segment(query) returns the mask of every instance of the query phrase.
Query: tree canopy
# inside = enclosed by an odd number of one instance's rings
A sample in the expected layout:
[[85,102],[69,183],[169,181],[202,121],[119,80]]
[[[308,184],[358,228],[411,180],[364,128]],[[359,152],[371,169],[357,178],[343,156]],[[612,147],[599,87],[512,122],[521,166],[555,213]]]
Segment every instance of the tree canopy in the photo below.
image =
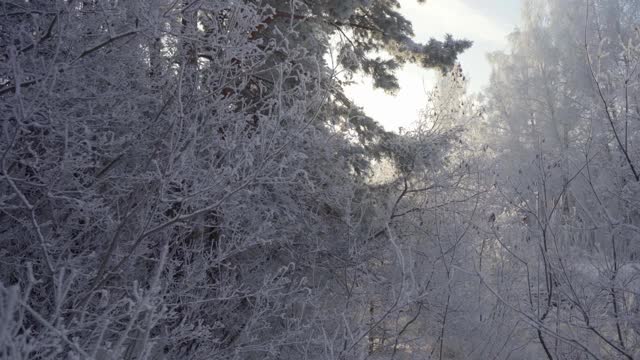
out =
[[[640,357],[638,257],[640,170],[640,4],[633,0],[525,0],[521,26],[509,35],[509,49],[488,55],[492,66],[491,81],[481,94],[468,94],[466,76],[457,58],[472,42],[447,36],[418,44],[397,0],[136,0],[5,0],[0,9],[0,359],[275,359],[393,359],[632,359]],[[373,86],[392,93],[398,90],[397,71],[409,63],[435,70],[438,76],[413,127],[399,133],[389,132],[350,100],[342,89],[355,75],[372,78]]]

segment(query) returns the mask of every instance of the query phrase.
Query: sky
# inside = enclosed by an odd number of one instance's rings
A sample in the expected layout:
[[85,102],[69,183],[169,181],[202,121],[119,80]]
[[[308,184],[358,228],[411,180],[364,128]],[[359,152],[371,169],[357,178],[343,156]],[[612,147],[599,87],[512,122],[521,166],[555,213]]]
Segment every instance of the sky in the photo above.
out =
[[[507,35],[513,31],[517,25],[520,17],[520,0],[429,0],[424,4],[420,4],[415,0],[400,0],[402,7],[401,12],[412,22],[417,41],[426,42],[431,36],[441,40],[447,32],[458,38],[465,38],[473,41],[475,45],[460,56],[459,60],[469,82],[469,92],[478,92],[488,84],[491,68],[486,57],[487,53],[500,50],[507,50]],[[358,105],[363,107],[366,113],[384,125],[388,130],[397,131],[400,126],[407,129],[415,122],[425,105],[427,92],[433,87],[436,76],[436,70],[426,70],[413,65],[407,65],[397,74],[401,89],[395,96],[386,94],[383,90],[373,90],[371,81],[362,78],[357,83],[346,88],[347,95]]]

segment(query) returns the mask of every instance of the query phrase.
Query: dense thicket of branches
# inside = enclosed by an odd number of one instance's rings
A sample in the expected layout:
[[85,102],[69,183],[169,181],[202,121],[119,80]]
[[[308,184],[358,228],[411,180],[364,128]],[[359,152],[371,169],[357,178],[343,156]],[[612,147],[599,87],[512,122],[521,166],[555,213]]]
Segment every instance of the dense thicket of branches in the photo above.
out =
[[[412,40],[411,24],[400,15],[396,0],[218,0],[5,0],[0,6],[0,359],[22,359],[632,359],[640,357],[639,252],[640,202],[640,4],[634,0],[526,0],[522,27],[510,35],[510,51],[490,55],[493,71],[490,85],[481,96],[466,95],[465,77],[455,57],[471,44],[448,37],[419,45]],[[415,128],[400,135],[388,132],[349,101],[340,86],[354,74],[373,77],[373,85],[393,93],[399,87],[394,72],[408,62],[439,70],[441,75]]]
[[[0,6],[0,107],[2,122],[0,152],[0,357],[15,359],[261,359],[352,358],[390,350],[377,344],[387,320],[415,303],[422,289],[407,290],[406,263],[392,229],[399,222],[412,170],[440,160],[451,133],[422,134],[440,142],[418,160],[414,150],[352,106],[339,89],[338,72],[362,72],[372,76],[378,86],[391,91],[398,87],[392,72],[406,61],[446,70],[470,43],[449,38],[422,45],[411,41],[411,25],[398,14],[396,1],[254,1],[142,0],[138,1],[8,0]],[[368,176],[375,157],[404,170],[399,190],[397,175],[373,186]],[[332,35],[340,37],[336,58],[328,56]],[[393,352],[403,345],[406,327],[394,337]],[[326,59],[342,64],[330,67]]]

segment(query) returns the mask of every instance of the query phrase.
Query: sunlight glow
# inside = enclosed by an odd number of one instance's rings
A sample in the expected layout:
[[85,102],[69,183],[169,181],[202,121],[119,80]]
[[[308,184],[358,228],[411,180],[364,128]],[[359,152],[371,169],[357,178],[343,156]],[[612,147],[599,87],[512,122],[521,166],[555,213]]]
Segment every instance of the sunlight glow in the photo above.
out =
[[[430,37],[441,38],[448,32],[458,38],[466,38],[474,41],[474,46],[459,58],[468,80],[470,92],[478,92],[487,85],[490,73],[490,66],[486,58],[486,53],[506,49],[506,37],[514,28],[519,16],[519,8],[516,0],[489,0],[480,2],[487,9],[492,9],[493,13],[486,13],[477,0],[432,0],[422,5],[413,0],[403,1],[401,12],[413,23],[417,41],[427,41]],[[409,129],[417,119],[421,110],[425,107],[426,95],[432,88],[437,77],[436,70],[425,70],[413,65],[407,65],[398,75],[401,90],[395,96],[386,94],[383,90],[374,90],[369,79],[354,79],[358,82],[346,88],[346,92],[350,98],[389,130],[396,131],[400,128]],[[493,11],[497,8],[503,11]]]

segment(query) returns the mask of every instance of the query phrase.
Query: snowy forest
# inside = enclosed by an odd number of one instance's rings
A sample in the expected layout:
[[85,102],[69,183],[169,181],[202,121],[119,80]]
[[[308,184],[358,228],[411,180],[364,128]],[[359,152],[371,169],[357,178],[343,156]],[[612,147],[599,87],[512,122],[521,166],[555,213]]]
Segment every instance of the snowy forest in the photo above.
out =
[[[509,49],[488,55],[492,70],[489,84],[479,94],[467,92],[468,78],[457,59],[475,40],[448,36],[420,43],[396,0],[0,0],[0,359],[191,360],[285,360],[640,359],[640,2],[636,0],[524,0],[520,25],[508,36]],[[345,95],[345,87],[356,78],[371,78],[373,86],[393,94],[400,87],[396,74],[405,64],[414,64],[438,73],[437,85],[424,97],[424,109],[411,128],[399,132],[386,129]]]

